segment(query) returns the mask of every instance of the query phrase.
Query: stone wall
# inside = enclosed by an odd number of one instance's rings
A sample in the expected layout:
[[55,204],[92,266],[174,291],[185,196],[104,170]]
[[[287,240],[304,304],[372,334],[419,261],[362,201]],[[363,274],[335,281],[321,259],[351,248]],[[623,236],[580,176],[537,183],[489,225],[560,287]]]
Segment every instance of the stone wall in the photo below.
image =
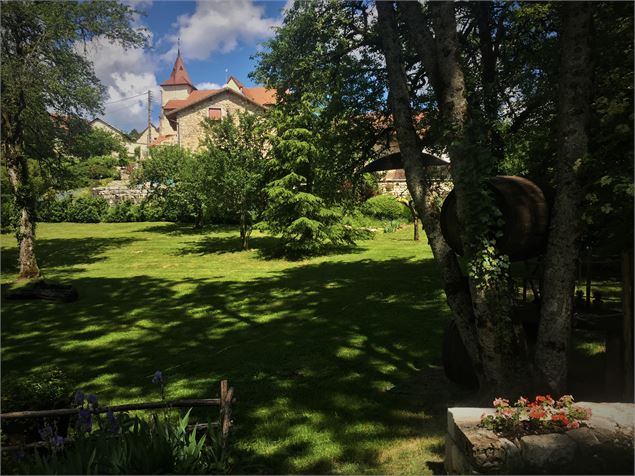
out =
[[192,151],[197,151],[201,145],[200,141],[204,135],[202,121],[208,117],[208,108],[221,108],[223,118],[230,114],[235,115],[241,112],[247,111],[253,113],[261,113],[262,109],[256,105],[229,92],[225,92],[193,106],[187,109],[183,113],[179,113],[178,123],[180,138],[180,145]]
[[128,181],[113,181],[108,186],[102,187],[95,187],[91,189],[92,196],[104,198],[111,206],[124,201],[129,201],[135,203],[140,203],[148,194],[149,190],[145,187],[137,187],[131,188],[127,182]]
[[524,436],[513,440],[499,437],[491,431],[478,426],[482,413],[493,414],[495,410],[486,408],[449,408],[445,450],[445,469],[450,474],[633,474],[633,432],[635,424],[635,405],[624,403],[599,403],[579,402],[580,406],[592,408],[592,416],[583,427],[561,433]]

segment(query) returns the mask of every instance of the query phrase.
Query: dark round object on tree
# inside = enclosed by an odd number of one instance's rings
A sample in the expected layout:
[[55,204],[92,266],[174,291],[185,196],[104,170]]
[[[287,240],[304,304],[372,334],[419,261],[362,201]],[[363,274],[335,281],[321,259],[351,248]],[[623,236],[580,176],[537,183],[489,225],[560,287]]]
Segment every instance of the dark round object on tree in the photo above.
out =
[[447,324],[444,333],[442,347],[442,361],[446,377],[450,380],[458,384],[474,389],[478,388],[478,380],[470,358],[462,341],[455,319],[451,319]]
[[[541,254],[545,248],[548,229],[549,211],[549,205],[544,193],[536,184],[526,178],[515,176],[497,176],[488,180],[489,187],[493,194],[496,205],[501,212],[504,221],[503,230],[503,236],[497,239],[497,247],[500,252],[508,255],[511,261],[525,260]],[[453,189],[446,198],[443,204],[440,217],[441,227],[444,238],[451,248],[459,255],[463,255],[463,245],[460,235],[460,227],[458,219],[455,193]]]

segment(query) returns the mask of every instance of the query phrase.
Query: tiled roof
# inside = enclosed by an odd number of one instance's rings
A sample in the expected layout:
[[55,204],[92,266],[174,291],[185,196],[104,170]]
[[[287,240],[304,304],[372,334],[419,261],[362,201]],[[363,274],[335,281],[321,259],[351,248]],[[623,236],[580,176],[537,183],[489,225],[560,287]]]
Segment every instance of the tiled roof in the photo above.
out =
[[[271,96],[267,93],[257,91],[253,96],[245,93],[238,92],[229,87],[223,87],[225,88],[214,90],[208,90],[194,91],[189,95],[187,99],[181,100],[169,100],[164,107],[167,115],[172,115],[179,111],[219,94],[226,92],[237,96],[255,104],[260,107],[264,108],[266,105],[271,104]],[[243,91],[249,91],[253,89],[261,89],[267,91],[265,88],[243,88]],[[273,92],[273,97],[275,98],[275,92]],[[275,104],[275,99],[273,101]]]
[[192,82],[186,69],[180,54],[177,57],[170,76],[161,86],[178,85],[188,85],[195,89],[196,89]]
[[196,90],[191,92],[187,99],[183,99],[179,100],[176,99],[170,100],[166,103],[164,107],[167,113],[171,113],[174,109],[181,109],[188,106],[198,102],[208,97],[212,96],[222,90],[218,89],[213,90]]
[[151,141],[153,142],[150,143],[150,147],[157,146],[166,141],[169,140],[175,136],[175,134],[168,134],[166,135],[161,135]]
[[268,89],[264,87],[243,87],[242,90],[243,94],[256,102],[262,105],[271,105],[276,103],[276,90]]

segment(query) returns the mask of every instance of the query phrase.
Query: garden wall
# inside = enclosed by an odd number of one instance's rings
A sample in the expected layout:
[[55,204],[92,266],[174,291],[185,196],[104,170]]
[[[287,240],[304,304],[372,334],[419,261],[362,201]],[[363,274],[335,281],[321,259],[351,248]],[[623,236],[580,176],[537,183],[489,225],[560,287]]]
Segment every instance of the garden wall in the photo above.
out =
[[634,474],[633,442],[635,422],[635,405],[624,403],[601,403],[579,402],[579,406],[591,408],[592,416],[587,422],[588,426],[559,433],[526,436],[512,440],[496,436],[493,431],[478,427],[482,413],[494,414],[494,410],[489,408],[449,408],[445,453],[445,469],[450,474]]

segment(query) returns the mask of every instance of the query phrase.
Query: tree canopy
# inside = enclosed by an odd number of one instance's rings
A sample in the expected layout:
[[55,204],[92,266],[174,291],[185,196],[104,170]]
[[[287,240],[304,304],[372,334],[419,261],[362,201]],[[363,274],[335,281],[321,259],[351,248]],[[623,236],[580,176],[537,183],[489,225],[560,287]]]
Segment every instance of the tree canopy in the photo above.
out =
[[92,65],[81,52],[89,40],[98,37],[120,43],[125,47],[138,46],[145,43],[145,33],[132,27],[134,9],[114,1],[92,2],[43,2],[17,1],[4,4],[1,10],[1,78],[3,90],[1,98],[3,127],[1,137],[4,160],[20,216],[18,239],[20,246],[20,278],[32,278],[40,274],[35,255],[35,199],[28,172],[27,157],[43,162],[55,156],[74,130],[72,123],[89,114],[93,115],[101,111],[105,90],[96,77]]

